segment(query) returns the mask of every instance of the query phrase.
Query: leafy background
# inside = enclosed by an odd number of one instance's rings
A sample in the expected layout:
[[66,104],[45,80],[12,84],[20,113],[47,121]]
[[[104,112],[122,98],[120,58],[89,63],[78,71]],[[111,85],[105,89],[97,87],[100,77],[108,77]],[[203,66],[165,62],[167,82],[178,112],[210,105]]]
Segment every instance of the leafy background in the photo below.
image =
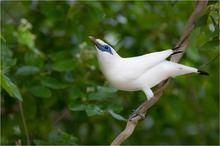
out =
[[[175,1],[163,2],[140,1],[134,2],[100,2],[78,1],[1,1],[1,106],[1,144],[14,144],[19,138],[22,144],[28,144],[27,133],[31,143],[36,145],[45,144],[109,144],[122,131],[126,124],[125,120],[133,110],[146,99],[143,92],[131,92],[117,91],[106,82],[99,69],[94,46],[87,36],[91,35],[104,40],[113,46],[122,57],[136,56],[156,51],[165,50],[174,47],[183,32],[187,20],[193,10],[193,2],[179,2]],[[210,73],[209,77],[192,74],[177,77],[173,80],[160,99],[147,113],[146,118],[138,125],[133,134],[124,144],[219,144],[219,11],[219,2],[209,1],[207,9],[197,22],[190,38],[190,44],[180,63],[200,68]]]

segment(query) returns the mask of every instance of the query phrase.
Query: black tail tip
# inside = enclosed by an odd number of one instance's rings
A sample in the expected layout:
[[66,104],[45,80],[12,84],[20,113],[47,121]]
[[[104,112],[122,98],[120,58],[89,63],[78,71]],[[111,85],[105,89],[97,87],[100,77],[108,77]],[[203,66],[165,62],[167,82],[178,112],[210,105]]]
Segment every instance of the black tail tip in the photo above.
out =
[[201,70],[199,70],[197,71],[197,72],[202,75],[207,75],[208,77],[209,73]]

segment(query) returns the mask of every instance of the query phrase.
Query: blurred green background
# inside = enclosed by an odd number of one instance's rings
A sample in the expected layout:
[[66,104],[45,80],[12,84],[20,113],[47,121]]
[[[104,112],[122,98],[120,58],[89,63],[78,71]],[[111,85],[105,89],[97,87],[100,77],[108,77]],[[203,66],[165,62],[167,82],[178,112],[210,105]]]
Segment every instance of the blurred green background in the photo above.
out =
[[[121,56],[126,57],[136,56],[156,51],[166,50],[175,46],[182,34],[187,20],[193,11],[193,2],[179,2],[175,1],[163,2],[140,1],[134,2],[100,2],[78,1],[33,1],[24,2],[14,1],[1,1],[1,77],[1,144],[14,144],[19,138],[22,144],[27,144],[27,135],[29,135],[30,143],[35,145],[48,144],[110,144],[113,140],[125,127],[127,118],[146,98],[143,92],[131,92],[117,91],[106,82],[98,67],[95,48],[88,36],[94,36],[106,41],[116,49]],[[131,137],[124,142],[124,144],[147,144],[151,145],[172,144],[196,144],[219,144],[219,2],[210,1],[206,9],[196,24],[190,38],[190,42],[186,52],[180,62],[209,72],[211,76],[202,76],[195,74],[180,76],[173,79],[161,98],[153,107],[149,109],[144,120],[139,123]]]

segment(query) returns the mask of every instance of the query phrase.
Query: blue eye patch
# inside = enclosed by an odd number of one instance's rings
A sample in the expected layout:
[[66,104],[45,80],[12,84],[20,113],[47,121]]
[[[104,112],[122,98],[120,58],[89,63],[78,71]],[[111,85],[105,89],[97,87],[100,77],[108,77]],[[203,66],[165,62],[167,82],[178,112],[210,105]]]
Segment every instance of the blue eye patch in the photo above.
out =
[[104,45],[96,44],[97,48],[102,51],[105,52],[107,52],[113,55],[112,51],[110,46],[106,45]]

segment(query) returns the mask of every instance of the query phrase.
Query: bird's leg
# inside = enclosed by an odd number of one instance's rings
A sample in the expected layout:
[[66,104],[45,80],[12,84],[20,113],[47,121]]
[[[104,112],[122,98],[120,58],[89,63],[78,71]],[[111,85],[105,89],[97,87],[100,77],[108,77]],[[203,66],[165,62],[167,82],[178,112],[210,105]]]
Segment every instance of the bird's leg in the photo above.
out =
[[[132,114],[130,116],[129,114],[129,119],[127,120],[131,120],[133,118],[137,116],[140,116],[142,121],[145,117],[145,113],[141,113],[139,110],[139,107],[138,109],[134,110]],[[147,97],[147,102],[149,102],[154,96],[154,94],[150,88],[147,88],[143,89],[143,90]]]
[[148,100],[151,100],[154,96],[154,94],[150,88],[146,88],[143,90],[146,95]]

